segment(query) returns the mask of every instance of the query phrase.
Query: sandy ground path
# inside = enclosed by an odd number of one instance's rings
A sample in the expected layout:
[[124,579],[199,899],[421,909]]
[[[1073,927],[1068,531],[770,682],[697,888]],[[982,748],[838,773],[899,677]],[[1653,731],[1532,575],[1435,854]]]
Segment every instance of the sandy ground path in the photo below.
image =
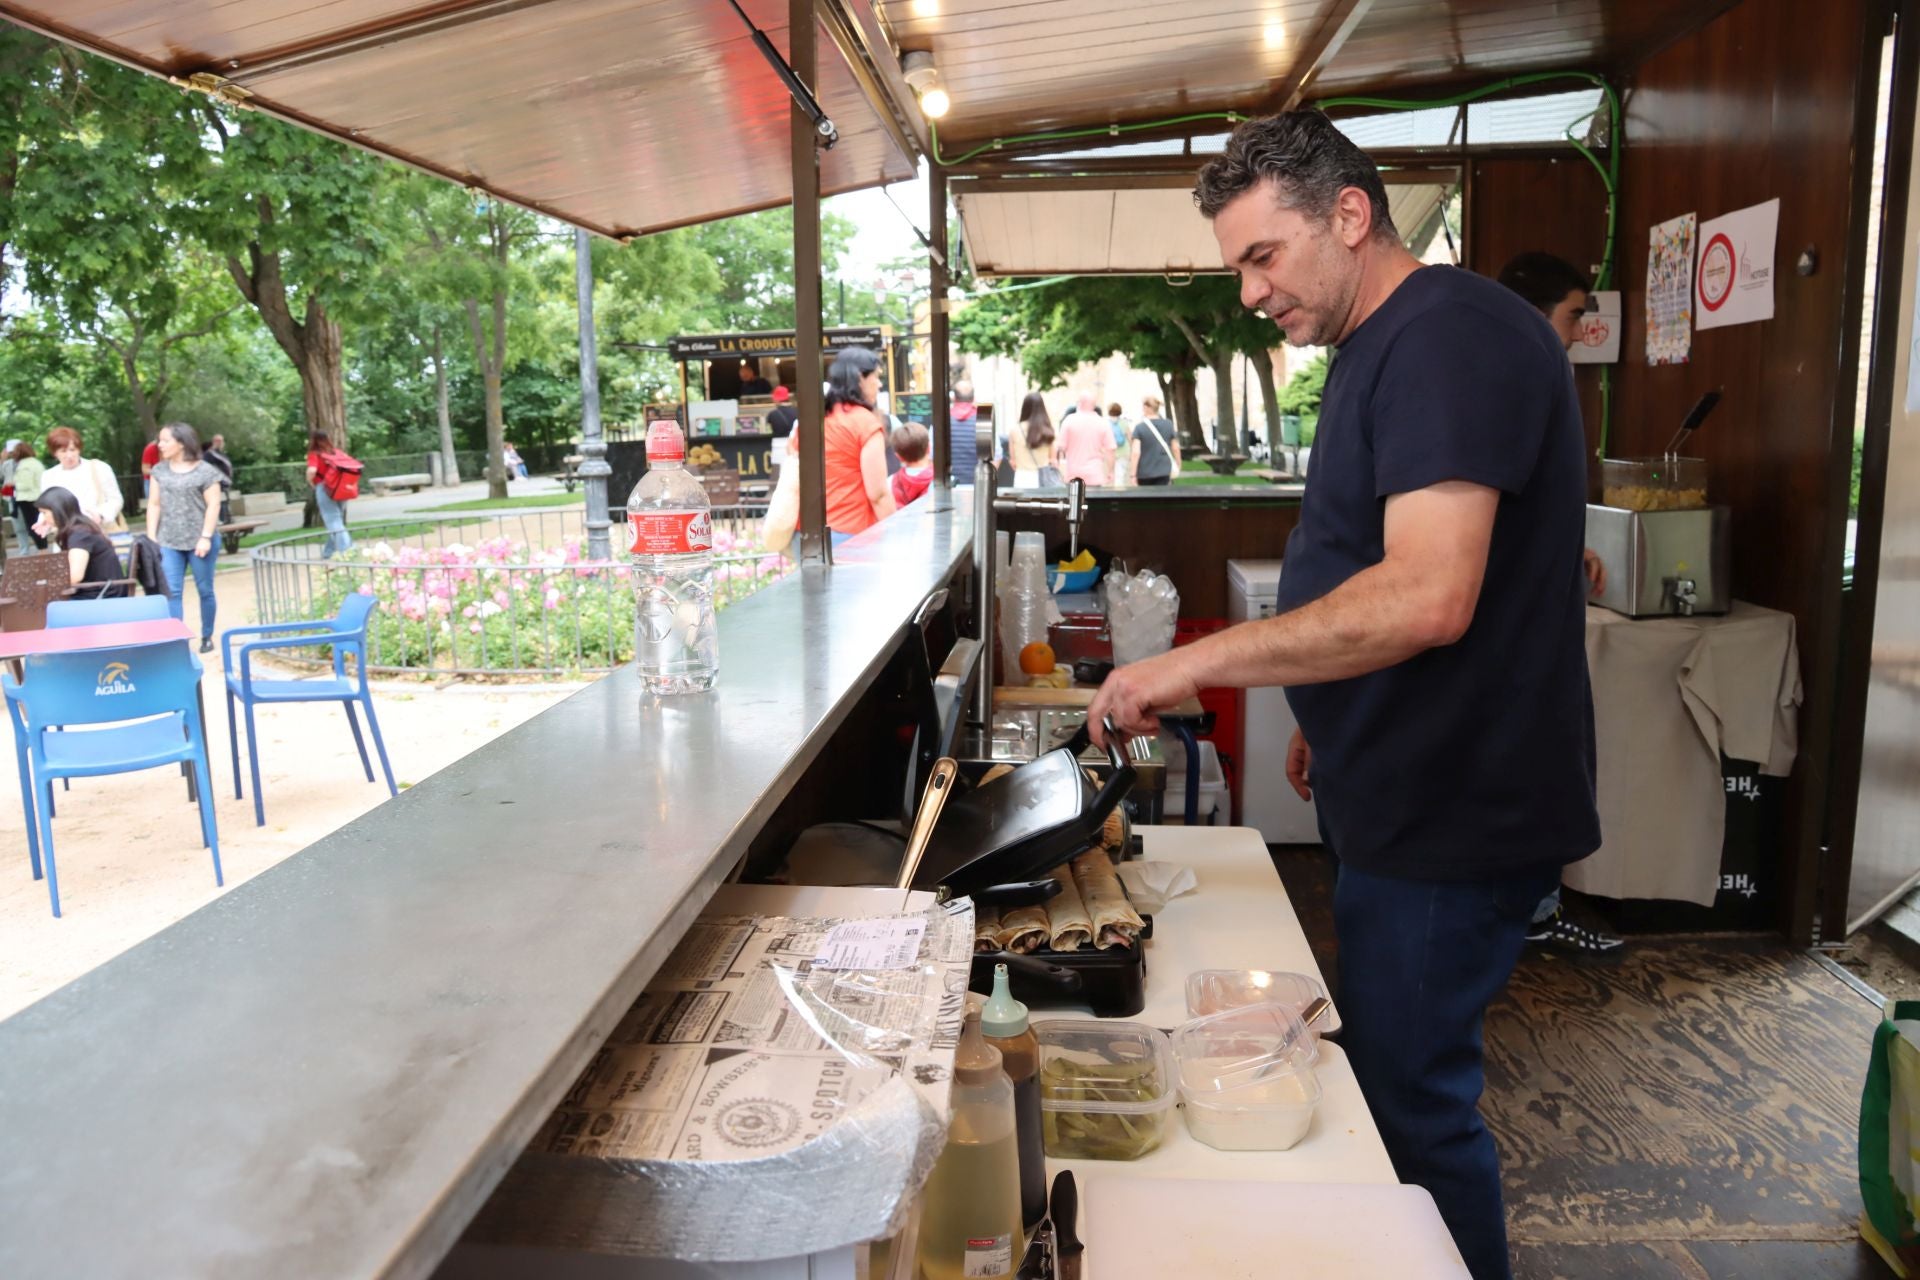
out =
[[[234,799],[222,675],[217,652],[203,659],[209,750],[226,888],[215,888],[209,854],[199,841],[197,809],[188,803],[185,784],[174,768],[72,781],[71,791],[57,793],[54,831],[64,918],[52,918],[45,883],[31,878],[17,784],[9,770],[0,808],[0,982],[1,1019],[137,943],[386,800],[385,782],[367,783],[339,704],[288,705],[257,710],[267,826],[255,827],[250,786],[245,800]],[[375,701],[397,784],[404,790],[581,688],[578,684],[495,686],[395,682],[376,685]],[[235,566],[216,575],[220,627],[250,623],[254,609],[251,570]],[[199,617],[191,584],[185,602],[188,619]]]

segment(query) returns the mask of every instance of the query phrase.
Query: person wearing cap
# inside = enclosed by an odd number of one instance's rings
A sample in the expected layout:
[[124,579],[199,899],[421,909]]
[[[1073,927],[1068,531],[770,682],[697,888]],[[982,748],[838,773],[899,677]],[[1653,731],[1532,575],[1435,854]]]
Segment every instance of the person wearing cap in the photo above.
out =
[[775,438],[785,438],[789,436],[797,419],[797,411],[792,402],[792,391],[782,384],[773,388],[772,393],[774,407],[767,415],[765,420],[769,431]]

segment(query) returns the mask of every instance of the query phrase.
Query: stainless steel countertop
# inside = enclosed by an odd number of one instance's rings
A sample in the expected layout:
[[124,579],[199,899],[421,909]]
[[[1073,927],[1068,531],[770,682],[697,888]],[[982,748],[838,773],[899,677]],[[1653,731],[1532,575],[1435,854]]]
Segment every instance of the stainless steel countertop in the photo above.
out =
[[[1229,503],[1254,501],[1297,500],[1304,495],[1305,481],[1266,483],[1257,480],[1226,485],[1184,486],[1141,486],[1088,488],[1085,499],[1089,505],[1110,501],[1183,502],[1212,502]],[[1022,489],[1002,489],[1001,494],[1006,497],[1045,496],[1063,496],[1067,489],[1057,486],[1050,488]]]
[[922,502],[843,548],[836,568],[803,570],[720,615],[721,680],[713,693],[645,705],[632,667],[608,676],[0,1025],[0,1275],[12,1280],[81,1276],[344,1277],[428,1275],[882,664],[916,604],[965,561],[972,524],[966,495],[949,514]]

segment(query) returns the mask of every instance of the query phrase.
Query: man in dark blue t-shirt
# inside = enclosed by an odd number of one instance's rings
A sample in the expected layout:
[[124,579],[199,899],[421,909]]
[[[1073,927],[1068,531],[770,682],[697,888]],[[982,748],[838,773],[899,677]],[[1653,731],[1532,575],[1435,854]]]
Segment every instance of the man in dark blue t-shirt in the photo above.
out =
[[1241,285],[1242,301],[1271,318],[1294,346],[1334,346],[1301,520],[1287,545],[1278,614],[1112,673],[1089,712],[1130,732],[1152,731],[1153,712],[1209,686],[1284,685],[1300,728],[1290,751],[1289,776],[1313,797],[1340,870],[1334,898],[1344,1045],[1399,1175],[1431,1191],[1476,1280],[1510,1276],[1496,1154],[1476,1107],[1483,1084],[1481,1018],[1515,966],[1534,907],[1559,882],[1560,868],[1597,848],[1592,710],[1584,653],[1584,443],[1570,365],[1547,321],[1510,291],[1461,269],[1421,266],[1399,241],[1376,167],[1319,112],[1302,111],[1245,123],[1201,174],[1195,195]]

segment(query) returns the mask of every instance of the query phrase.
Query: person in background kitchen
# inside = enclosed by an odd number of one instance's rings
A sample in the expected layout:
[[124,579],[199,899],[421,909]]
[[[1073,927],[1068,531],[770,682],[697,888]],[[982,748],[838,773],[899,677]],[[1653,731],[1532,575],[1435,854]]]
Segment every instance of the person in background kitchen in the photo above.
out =
[[742,359],[740,370],[740,386],[739,393],[740,397],[757,396],[767,396],[772,394],[772,386],[760,371],[756,360],[750,359]]
[[[1496,279],[1540,312],[1568,353],[1579,340],[1591,290],[1587,277],[1574,265],[1550,253],[1535,251],[1518,254],[1502,268]],[[1527,942],[1577,957],[1602,958],[1616,955],[1624,943],[1620,937],[1572,921],[1565,910],[1559,885],[1538,904],[1527,934]],[[1592,596],[1599,597],[1605,590],[1606,570],[1597,552],[1583,547],[1583,563]]]
[[1154,708],[1175,705],[1206,687],[1284,686],[1298,725],[1286,767],[1297,790],[1313,799],[1338,870],[1334,899],[1342,1041],[1399,1177],[1431,1192],[1475,1280],[1511,1278],[1496,1148],[1476,1106],[1484,1085],[1483,1015],[1517,964],[1535,905],[1560,882],[1561,868],[1598,848],[1592,703],[1584,649],[1586,581],[1579,568],[1588,472],[1580,412],[1566,353],[1530,307],[1492,281],[1450,266],[1421,266],[1399,239],[1376,165],[1320,111],[1302,110],[1243,122],[1199,175],[1195,196],[1240,284],[1241,301],[1273,321],[1293,346],[1337,346],[1320,413],[1312,482],[1287,547],[1277,613],[1112,672],[1087,712],[1097,738],[1107,715],[1127,735],[1154,731]]

